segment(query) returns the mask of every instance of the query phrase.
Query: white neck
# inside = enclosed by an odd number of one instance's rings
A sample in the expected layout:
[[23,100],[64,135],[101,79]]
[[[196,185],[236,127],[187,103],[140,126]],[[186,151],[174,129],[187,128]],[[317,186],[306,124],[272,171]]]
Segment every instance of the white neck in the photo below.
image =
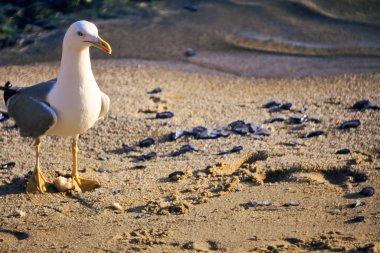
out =
[[69,46],[64,43],[61,62],[60,69],[58,76],[57,83],[58,86],[63,85],[67,86],[68,85],[82,86],[82,85],[90,83],[94,80],[94,77],[92,71],[90,59],[89,47],[82,48],[78,50],[77,48],[73,48]]

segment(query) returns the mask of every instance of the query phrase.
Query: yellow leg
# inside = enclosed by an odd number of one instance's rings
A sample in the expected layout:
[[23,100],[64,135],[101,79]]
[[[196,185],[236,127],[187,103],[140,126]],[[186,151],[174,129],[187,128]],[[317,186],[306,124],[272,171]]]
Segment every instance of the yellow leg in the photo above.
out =
[[46,188],[48,184],[46,180],[42,174],[41,171],[39,163],[40,140],[38,137],[35,141],[36,157],[36,164],[35,169],[31,178],[27,183],[26,192],[30,193],[34,193],[38,192],[42,193],[46,192]]
[[75,190],[82,192],[89,191],[94,189],[100,187],[100,185],[97,181],[88,179],[85,179],[78,176],[77,167],[77,160],[78,144],[77,146],[78,140],[78,135],[76,135],[73,140],[72,147],[73,162],[72,179],[74,186]]

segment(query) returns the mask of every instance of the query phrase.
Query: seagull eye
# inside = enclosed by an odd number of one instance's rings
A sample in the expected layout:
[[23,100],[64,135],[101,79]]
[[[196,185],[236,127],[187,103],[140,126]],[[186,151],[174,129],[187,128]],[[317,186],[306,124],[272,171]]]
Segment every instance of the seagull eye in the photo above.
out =
[[77,32],[78,36],[83,36],[85,35],[81,32],[79,31]]

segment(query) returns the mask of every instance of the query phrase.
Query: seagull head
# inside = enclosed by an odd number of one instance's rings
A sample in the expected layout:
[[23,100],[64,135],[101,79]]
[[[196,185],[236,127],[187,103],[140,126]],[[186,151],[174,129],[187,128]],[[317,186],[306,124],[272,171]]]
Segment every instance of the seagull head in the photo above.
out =
[[78,21],[72,24],[67,31],[65,35],[64,41],[64,45],[67,44],[76,48],[79,50],[90,47],[90,46],[94,46],[111,55],[112,50],[109,44],[98,35],[98,30],[96,26],[92,23],[87,21],[81,20],[83,21]]

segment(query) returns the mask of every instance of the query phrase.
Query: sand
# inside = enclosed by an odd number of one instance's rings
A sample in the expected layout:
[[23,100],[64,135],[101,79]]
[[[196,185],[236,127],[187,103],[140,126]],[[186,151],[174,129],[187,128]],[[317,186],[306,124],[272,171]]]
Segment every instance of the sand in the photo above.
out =
[[[296,79],[266,79],[239,76],[204,68],[187,62],[130,60],[97,60],[93,61],[94,73],[103,91],[109,95],[112,102],[110,112],[106,118],[80,137],[79,150],[79,169],[82,176],[99,180],[101,187],[92,192],[78,193],[73,192],[37,194],[25,194],[23,186],[26,174],[34,168],[34,153],[32,141],[20,138],[12,120],[1,123],[0,150],[0,163],[16,162],[16,167],[0,170],[0,252],[253,252],[286,252],[325,251],[380,252],[380,203],[379,190],[380,160],[379,111],[373,110],[356,111],[349,108],[357,101],[363,98],[380,103],[380,74],[356,74]],[[235,119],[266,126],[271,132],[270,136],[258,138],[251,134],[244,136],[233,134],[226,138],[199,140],[189,137],[183,137],[175,141],[166,141],[164,137],[177,129],[188,130],[200,125],[210,128],[226,126]],[[71,170],[70,138],[44,137],[42,144],[41,164],[43,172],[50,181],[59,176],[69,174]],[[56,76],[58,62],[20,66],[0,67],[0,84],[8,80],[19,85],[39,82]],[[319,117],[320,123],[307,121],[304,125],[292,125],[282,122],[264,123],[275,116],[289,117],[304,107],[308,109],[303,114]],[[282,102],[293,102],[291,110],[278,111],[262,108],[263,104],[274,99]],[[138,141],[148,137],[159,140],[155,145],[130,152],[124,150],[123,145],[136,146]],[[336,129],[343,121],[360,118],[361,124],[358,128],[346,130]],[[185,144],[191,144],[200,150],[173,157],[169,155]],[[171,119],[154,119],[156,111],[171,111],[176,115]],[[323,130],[325,134],[312,138],[299,138],[302,134],[312,130]],[[240,153],[215,155],[220,152],[238,145],[244,147]],[[358,192],[370,185],[377,191],[370,197],[361,196]],[[135,162],[136,158],[153,151],[159,155],[154,159]],[[336,151],[343,148],[351,149],[351,154],[337,155]],[[163,92],[155,94],[146,94],[155,87],[161,87]],[[350,207],[357,200],[365,201],[365,205],[354,208]],[[174,171],[182,171],[181,177],[167,178]],[[353,222],[354,217],[363,216],[365,221]],[[292,141],[299,144],[291,146]]]

